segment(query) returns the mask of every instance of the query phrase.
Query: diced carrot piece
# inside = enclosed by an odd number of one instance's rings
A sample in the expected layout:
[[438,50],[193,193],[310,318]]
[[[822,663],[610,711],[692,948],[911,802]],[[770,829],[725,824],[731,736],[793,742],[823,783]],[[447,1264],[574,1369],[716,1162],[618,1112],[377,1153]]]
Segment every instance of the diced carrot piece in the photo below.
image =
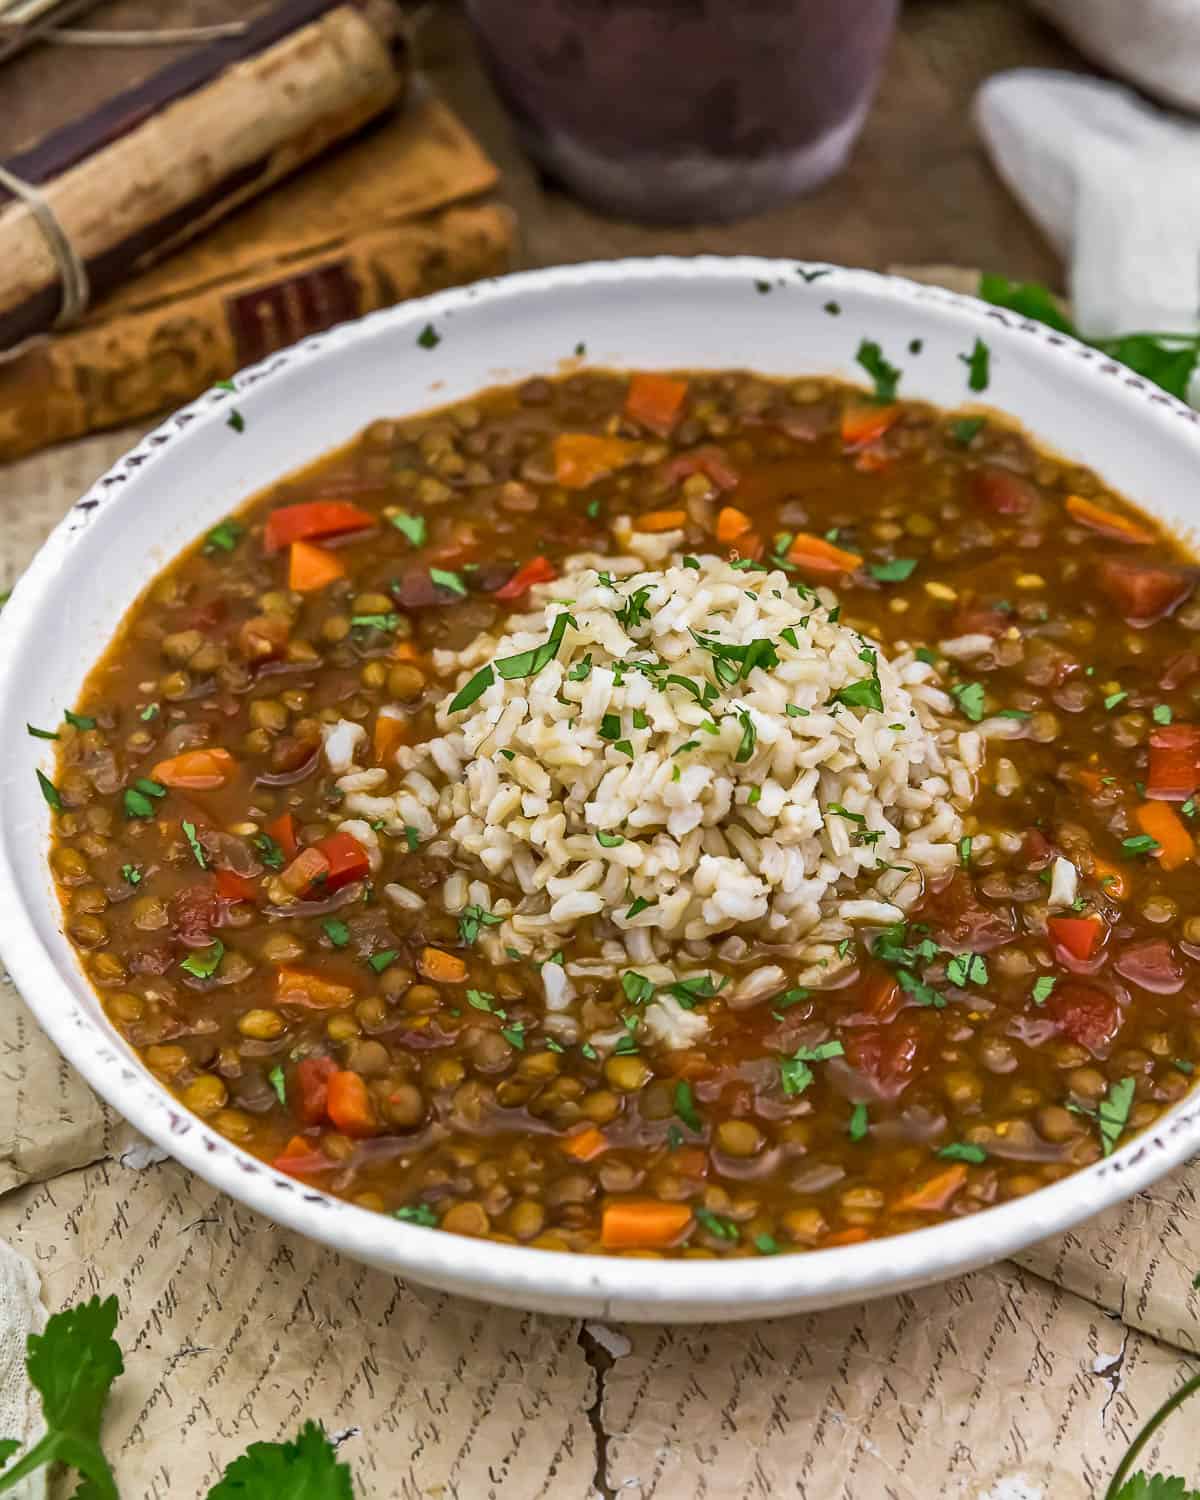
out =
[[227,870],[216,870],[215,875],[217,891],[221,899],[230,903],[251,902],[257,897],[258,887],[254,880]]
[[836,574],[853,572],[862,565],[862,557],[839,548],[823,538],[807,533],[797,533],[789,546],[788,559],[802,570],[814,574]]
[[378,1121],[364,1080],[358,1073],[348,1070],[338,1070],[329,1077],[327,1087],[327,1112],[331,1121],[337,1129],[350,1136],[363,1136],[372,1134],[378,1129]]
[[336,1062],[330,1057],[311,1057],[300,1060],[296,1069],[293,1089],[289,1094],[289,1099],[294,1105],[297,1116],[308,1125],[321,1123],[326,1117],[328,1081],[338,1070]]
[[456,955],[433,947],[425,947],[422,951],[417,964],[418,969],[424,977],[435,982],[456,984],[464,982],[467,977],[467,967],[464,961]]
[[750,518],[742,511],[732,506],[726,506],[720,510],[717,517],[715,533],[718,541],[728,545],[732,544],[751,530],[753,524]]
[[304,1006],[315,1009],[335,1009],[344,1007],[354,999],[355,991],[350,986],[325,979],[317,974],[292,968],[282,967],[277,971],[277,987],[276,998],[279,1003]]
[[652,373],[637,373],[631,379],[624,407],[625,415],[662,437],[668,436],[679,419],[688,391],[687,382]]
[[545,557],[540,555],[531,559],[521,566],[506,583],[494,591],[493,598],[508,603],[522,598],[534,584],[553,581],[558,575],[555,566]]
[[861,472],[879,472],[889,467],[893,460],[889,455],[869,447],[865,447],[854,457],[854,467]]
[[268,517],[264,531],[264,548],[269,553],[277,552],[297,541],[307,541],[362,530],[375,525],[377,520],[372,514],[348,502],[332,500],[320,500],[276,508]]
[[848,448],[856,448],[877,440],[885,434],[896,421],[901,410],[896,404],[880,405],[863,402],[854,402],[843,411],[841,423],[841,434],[844,445]]
[[1076,960],[1083,962],[1090,960],[1096,951],[1103,935],[1103,923],[1099,917],[1050,916],[1047,920],[1047,930],[1052,942]]
[[411,641],[397,641],[390,653],[393,659],[406,662],[415,662],[420,660],[422,654],[417,646]]
[[278,844],[288,859],[294,858],[298,851],[298,842],[295,829],[295,818],[291,812],[286,812],[265,826],[265,833]]
[[1128,895],[1129,885],[1124,872],[1117,866],[1093,855],[1092,876],[1101,887],[1105,894],[1117,901],[1121,901]]
[[385,763],[389,761],[399,746],[406,742],[407,734],[407,720],[393,714],[386,714],[381,712],[376,719],[373,736],[373,745],[376,762]]
[[820,1243],[819,1248],[823,1249],[849,1245],[864,1242],[870,1238],[869,1232],[864,1228],[856,1226],[851,1226],[828,1235]]
[[281,1154],[281,1158],[293,1158],[308,1154],[311,1149],[311,1143],[302,1136],[297,1134],[290,1138]]
[[568,1137],[561,1145],[566,1154],[579,1161],[590,1161],[608,1149],[608,1141],[600,1130],[594,1126],[590,1126]]
[[686,1204],[661,1202],[656,1200],[634,1200],[610,1203],[602,1210],[601,1241],[604,1249],[654,1249],[670,1247],[678,1241],[692,1223],[692,1212]]
[[635,445],[619,438],[583,433],[562,433],[555,439],[554,448],[555,475],[558,484],[569,489],[583,489],[631,462],[637,450]]
[[151,770],[151,778],[165,786],[192,791],[212,790],[225,785],[237,774],[237,763],[227,750],[220,748],[188,750],[158,763]]
[[275,1159],[272,1164],[276,1169],[294,1176],[308,1176],[332,1168],[336,1163],[322,1152],[313,1149],[312,1144],[299,1134],[291,1138],[285,1147],[282,1155]]
[[298,853],[280,874],[279,880],[292,895],[302,896],[309,892],[317,882],[328,875],[329,863],[323,853],[315,847],[308,847]]
[[670,509],[646,513],[637,518],[635,525],[636,531],[653,533],[668,531],[685,525],[687,521],[687,512],[681,509]]
[[1143,832],[1156,840],[1159,846],[1157,854],[1161,867],[1167,871],[1180,867],[1194,856],[1195,848],[1192,836],[1174,809],[1165,801],[1144,802],[1136,809],[1135,816]]
[[892,1208],[898,1212],[935,1212],[944,1210],[966,1182],[968,1174],[966,1164],[954,1163],[949,1167],[904,1193],[893,1202]]
[[337,580],[346,576],[346,568],[339,558],[325,549],[302,541],[296,541],[290,545],[288,584],[289,589],[298,592],[310,592],[318,590]]
[[313,848],[323,856],[327,863],[327,873],[323,884],[326,891],[332,892],[354,881],[366,878],[370,869],[369,859],[366,849],[350,833],[338,832],[317,841]]
[[1108,510],[1081,496],[1069,495],[1065,501],[1066,508],[1073,518],[1089,528],[1131,544],[1145,545],[1155,541],[1154,533],[1130,518]]

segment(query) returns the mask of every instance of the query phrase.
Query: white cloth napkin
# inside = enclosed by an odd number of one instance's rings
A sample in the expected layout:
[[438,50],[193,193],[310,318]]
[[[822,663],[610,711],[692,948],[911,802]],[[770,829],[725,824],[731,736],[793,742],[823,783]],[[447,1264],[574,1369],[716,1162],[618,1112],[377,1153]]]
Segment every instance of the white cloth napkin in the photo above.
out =
[[1200,113],[1200,0],[1029,0],[1032,8],[1059,26],[1084,55],[1167,102]]
[[[1120,84],[1050,70],[1017,70],[996,75],[983,84],[975,99],[975,120],[1000,175],[1069,264],[1069,286],[1075,321],[1085,336],[1100,337],[1133,332],[1192,332],[1200,330],[1200,122],[1154,108]],[[1200,78],[1199,54],[1193,61]]]
[[[25,1366],[26,1342],[29,1333],[40,1333],[46,1322],[46,1314],[41,1304],[39,1277],[30,1262],[0,1239],[0,1437],[18,1439],[22,1445],[17,1456],[40,1437],[44,1431],[39,1402],[28,1381]],[[41,1469],[23,1479],[11,1493],[15,1500],[46,1500],[46,1469]]]

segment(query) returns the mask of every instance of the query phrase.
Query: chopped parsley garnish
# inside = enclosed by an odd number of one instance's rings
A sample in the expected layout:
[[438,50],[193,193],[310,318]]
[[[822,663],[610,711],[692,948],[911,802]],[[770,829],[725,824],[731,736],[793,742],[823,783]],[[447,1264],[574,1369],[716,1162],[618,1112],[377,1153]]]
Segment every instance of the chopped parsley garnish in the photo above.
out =
[[960,863],[963,868],[969,867],[973,842],[971,836],[965,836],[959,840],[958,849]]
[[27,733],[32,737],[45,740],[56,741],[59,739],[59,735],[55,732],[43,730],[28,723],[26,725]]
[[510,1044],[519,1050],[525,1050],[525,1025],[521,1021],[510,1026],[501,1028],[500,1033]]
[[593,499],[585,506],[585,514],[590,519],[596,519],[599,515],[600,507],[600,503],[599,499]]
[[390,516],[391,524],[402,533],[414,547],[420,547],[425,544],[427,533],[427,522],[423,516],[413,516],[402,511]]
[[492,993],[474,989],[466,989],[465,998],[470,1006],[485,1013],[495,1014],[501,1018],[505,1018],[505,1012],[495,1008],[493,1004],[495,997]]
[[181,963],[181,968],[195,977],[201,979],[211,978],[215,973],[225,952],[224,944],[219,939],[215,939],[210,946],[192,953]]
[[687,1081],[681,1080],[676,1083],[673,1098],[675,1115],[691,1130],[696,1133],[701,1133],[703,1129],[703,1122],[697,1110],[691,1085]]
[[801,1047],[791,1056],[780,1059],[780,1080],[784,1092],[793,1096],[801,1095],[815,1079],[809,1064],[845,1055],[843,1044],[837,1040],[831,1040],[814,1047]]
[[715,984],[711,974],[707,973],[662,986],[665,992],[671,995],[684,1009],[693,1010],[697,1000],[714,998],[728,981],[723,977]]
[[415,1224],[424,1227],[436,1227],[439,1221],[437,1214],[433,1207],[425,1203],[413,1205],[405,1205],[393,1211],[393,1216],[399,1220]]
[[204,850],[198,839],[195,824],[184,819],[180,825],[194,858],[202,870],[207,868],[207,862]]
[[970,983],[978,985],[986,984],[988,980],[988,971],[985,959],[980,954],[956,954],[949,959],[946,966],[946,975],[950,983],[961,988]]
[[496,674],[508,681],[536,675],[557,656],[568,625],[575,626],[576,622],[569,613],[563,612],[556,616],[547,640],[537,647],[497,661],[482,668],[460,689],[448,707],[448,713],[458,713],[473,703],[494,683]]
[[811,717],[810,710],[806,709],[794,704],[789,703],[785,705],[785,714],[790,717]]
[[700,742],[697,740],[689,740],[679,746],[671,752],[672,756],[676,755],[699,748]]
[[987,1151],[979,1145],[967,1142],[953,1142],[939,1149],[937,1153],[939,1158],[952,1161],[958,1161],[973,1164],[981,1164],[987,1160]]
[[284,854],[281,847],[270,835],[260,832],[254,836],[252,841],[264,864],[271,869],[279,869],[283,867],[284,861]]
[[601,831],[598,831],[595,836],[598,843],[604,848],[613,848],[621,846],[625,842],[624,837],[618,834],[613,834]]
[[1104,1156],[1113,1152],[1128,1122],[1134,1098],[1136,1080],[1132,1077],[1126,1077],[1110,1084],[1107,1094],[1100,1102],[1096,1114],[1096,1118]]
[[924,647],[920,647],[914,652],[916,659],[927,665],[933,666],[937,666],[937,657],[933,652]]
[[244,526],[231,520],[225,520],[213,527],[206,535],[202,548],[204,553],[211,556],[218,552],[233,553],[245,530]]
[[795,629],[790,626],[784,628],[780,633],[782,640],[795,649],[798,649],[798,639]]
[[640,896],[635,898],[625,913],[625,918],[630,921],[644,911],[657,904],[657,899],[648,899]]
[[589,651],[580,661],[575,663],[566,673],[567,679],[571,681],[584,681],[589,677],[592,669],[592,655]]
[[1057,982],[1056,977],[1044,975],[1035,980],[1032,991],[1032,996],[1034,1003],[1039,1005],[1044,1004],[1054,989]]
[[466,586],[458,573],[440,568],[431,567],[428,571],[431,580],[435,585],[449,590],[460,597],[465,597],[467,593]]
[[742,726],[742,734],[735,757],[735,762],[740,763],[748,762],[752,758],[756,746],[757,736],[755,728],[749,712],[745,710],[739,710],[737,717]]
[[420,841],[419,831],[414,827],[410,825],[406,825],[404,829],[404,836],[409,852],[416,852],[419,847]]
[[755,1248],[760,1254],[771,1255],[779,1253],[780,1247],[775,1238],[766,1232],[756,1235],[753,1242]]
[[476,942],[482,927],[499,925],[503,919],[477,904],[469,904],[459,915],[458,922],[461,941],[468,947]]
[[592,1061],[597,1060],[598,1054],[592,1044],[585,1042],[580,1047],[581,1055],[587,1059]]
[[[51,809],[55,811],[62,811],[63,805],[60,794],[54,783],[39,770],[35,771],[36,776],[43,798]],[[149,816],[152,811],[148,804],[148,811],[146,815]]]
[[159,707],[157,703],[150,703],[143,708],[139,714],[139,718],[143,721],[149,721],[156,717],[159,711]]
[[1103,701],[1105,709],[1110,711],[1128,698],[1129,695],[1127,691],[1117,691],[1105,697]]
[[625,755],[630,759],[634,759],[634,751],[631,742],[627,738],[623,738],[616,741],[613,747],[615,750]]
[[598,731],[601,738],[611,742],[621,738],[621,723],[619,713],[607,713],[602,716]]
[[874,379],[874,399],[882,404],[895,400],[899,380],[902,372],[886,360],[878,343],[864,339],[860,344],[855,357],[857,363]]
[[900,558],[881,563],[873,563],[868,566],[868,573],[880,582],[899,582],[907,580],[917,566],[917,559]]
[[720,1216],[706,1209],[698,1208],[693,1210],[696,1221],[714,1237],[735,1243],[740,1238],[740,1232],[736,1224],[728,1218]]
[[131,863],[127,863],[122,865],[121,873],[124,880],[131,886],[135,886],[141,883],[143,876],[141,869],[137,866]]
[[984,417],[961,418],[951,423],[950,429],[951,437],[960,447],[967,447],[987,423]]
[[432,351],[442,340],[432,323],[427,323],[417,337],[416,342],[421,348]]
[[869,1129],[869,1116],[867,1104],[860,1102],[854,1106],[846,1129],[850,1139],[856,1142],[865,1138]]
[[616,618],[626,631],[631,631],[649,618],[648,600],[652,592],[651,586],[646,585],[638,588],[628,597],[623,605],[615,611]]
[[633,727],[639,730],[643,730],[649,728],[649,721],[647,716],[643,710],[635,707],[632,711],[632,717]]
[[859,659],[868,663],[871,668],[871,676],[841,688],[832,695],[830,703],[839,703],[849,707],[860,707],[881,712],[883,708],[882,688],[878,673],[877,656],[874,650],[866,647],[859,655]]
[[277,1064],[270,1069],[267,1075],[269,1081],[281,1105],[287,1107],[287,1097],[286,1080],[282,1067]]
[[1122,848],[1131,856],[1154,853],[1160,848],[1159,842],[1149,835],[1144,834],[1124,838],[1122,842]]
[[351,616],[351,627],[355,629],[374,629],[384,632],[393,632],[400,622],[400,617],[397,612],[355,615]]
[[377,974],[383,973],[400,955],[399,950],[386,949],[372,955],[367,960],[371,969]]
[[827,803],[827,812],[858,824],[865,824],[866,819],[864,815],[850,811],[838,803]]
[[654,996],[654,983],[644,976],[634,971],[628,971],[622,977],[621,986],[627,1000],[633,1004],[644,1004]]
[[334,947],[343,948],[349,944],[351,934],[349,927],[343,922],[335,918],[327,918],[322,923],[322,928]]
[[1169,725],[1172,721],[1172,709],[1167,704],[1158,704],[1153,707],[1152,716],[1154,722],[1161,725]]
[[982,684],[975,682],[953,685],[950,690],[951,696],[955,699],[964,715],[972,722],[980,722],[984,717],[984,709],[985,693]]
[[1006,708],[998,711],[996,716],[1002,718],[1011,719],[1021,721],[1027,720],[1032,717],[1029,711],[1012,708]]
[[96,726],[96,721],[94,717],[83,715],[78,715],[69,710],[64,710],[64,719],[67,724],[81,731],[93,730]]
[[236,408],[232,408],[229,413],[227,418],[226,425],[239,434],[243,433],[245,429],[245,420],[240,411]]
[[958,359],[968,366],[968,385],[973,392],[981,392],[988,388],[990,373],[990,349],[978,336],[969,355],[959,354]]

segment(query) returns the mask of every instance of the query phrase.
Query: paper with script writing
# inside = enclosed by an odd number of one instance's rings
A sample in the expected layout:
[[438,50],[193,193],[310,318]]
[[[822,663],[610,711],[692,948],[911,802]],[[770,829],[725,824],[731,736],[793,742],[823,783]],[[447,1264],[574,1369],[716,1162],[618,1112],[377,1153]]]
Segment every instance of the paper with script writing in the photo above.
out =
[[[1034,1276],[1003,1266],[925,1291],[831,1312],[738,1325],[603,1330],[617,1357],[603,1356],[576,1321],[491,1308],[398,1283],[275,1227],[169,1162],[135,1173],[102,1163],[0,1198],[0,1234],[39,1269],[47,1302],[56,1307],[101,1290],[118,1294],[127,1371],[116,1386],[104,1432],[125,1500],[202,1496],[224,1464],[251,1441],[286,1436],[309,1416],[339,1435],[363,1500],[430,1496],[450,1500],[587,1500],[606,1494],[648,1500],[749,1500],[793,1494],[806,1500],[932,1500],[933,1496],[1014,1499],[1006,1480],[1045,1500],[1086,1500],[1114,1466],[1133,1432],[1179,1379],[1185,1358]],[[1186,1472],[1195,1448],[1187,1422],[1167,1428],[1159,1461]]]

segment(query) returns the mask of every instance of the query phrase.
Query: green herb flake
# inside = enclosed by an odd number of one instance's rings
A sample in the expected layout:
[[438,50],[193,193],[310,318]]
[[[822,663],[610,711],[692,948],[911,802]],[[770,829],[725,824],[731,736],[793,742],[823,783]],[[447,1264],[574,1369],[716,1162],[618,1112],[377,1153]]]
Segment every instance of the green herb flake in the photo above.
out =
[[598,1059],[598,1053],[592,1044],[586,1042],[580,1046],[581,1055],[590,1061],[594,1061]]
[[433,1207],[424,1203],[413,1205],[406,1205],[394,1210],[392,1216],[404,1222],[416,1224],[422,1227],[436,1227],[439,1222],[437,1214]]
[[933,652],[923,647],[918,647],[914,653],[917,660],[925,664],[936,667],[937,663],[937,657]]
[[1167,704],[1158,704],[1153,707],[1152,712],[1153,721],[1157,724],[1164,725],[1169,725],[1172,721],[1172,709]]
[[242,434],[246,426],[245,420],[241,412],[236,408],[232,408],[229,413],[226,420],[226,425],[238,434]]
[[917,559],[901,558],[879,563],[873,563],[868,566],[868,573],[880,582],[902,582],[909,578],[917,566]]
[[867,1104],[860,1102],[854,1106],[848,1123],[847,1132],[851,1141],[858,1142],[867,1136],[869,1129],[869,1114]]
[[855,355],[856,361],[874,381],[874,399],[881,403],[889,403],[895,399],[902,372],[886,360],[878,343],[870,340],[862,340]]
[[614,848],[623,845],[625,841],[622,835],[598,831],[595,836],[598,843],[604,848]]
[[55,732],[43,730],[28,723],[26,725],[27,734],[32,737],[44,740],[55,741],[59,740],[59,735]]
[[143,876],[141,869],[136,865],[130,863],[122,864],[121,874],[124,880],[131,886],[135,886],[141,883]]
[[589,501],[585,508],[585,514],[590,519],[596,519],[599,515],[600,507],[600,503],[599,499],[594,499]]
[[383,973],[400,955],[399,950],[387,949],[369,956],[367,961],[370,968],[377,974]]
[[421,516],[416,516],[400,511],[390,517],[391,524],[404,535],[411,545],[418,548],[424,545],[427,537],[427,523],[425,518]]
[[423,349],[431,351],[441,343],[441,336],[436,330],[432,323],[427,323],[417,337],[416,342]]
[[742,726],[742,733],[738,748],[735,754],[735,763],[747,763],[754,754],[757,738],[756,731],[748,710],[739,710],[737,717]]
[[987,1152],[983,1147],[969,1142],[953,1142],[939,1149],[937,1153],[938,1157],[945,1160],[958,1161],[977,1165],[987,1161]]
[[[40,790],[45,801],[53,811],[60,812],[64,809],[59,791],[53,782],[39,770],[35,771]],[[153,811],[148,807],[147,817]]]
[[327,918],[322,923],[322,927],[333,946],[340,949],[346,947],[350,941],[351,933],[349,927],[339,919],[333,918]]
[[733,1221],[702,1208],[695,1208],[693,1212],[695,1219],[705,1230],[716,1238],[730,1242],[737,1242],[741,1233]]
[[1035,980],[1032,991],[1032,997],[1035,1004],[1040,1005],[1044,1004],[1054,990],[1057,980],[1054,976],[1042,975]]
[[646,1003],[653,997],[655,985],[646,977],[634,971],[628,971],[622,976],[621,983],[622,991],[629,1002],[636,1005]]
[[511,1045],[519,1050],[524,1050],[526,1045],[524,1023],[519,1022],[507,1027],[500,1028],[500,1033]]
[[470,904],[459,914],[458,921],[460,938],[464,945],[471,947],[477,940],[482,927],[500,925],[503,919],[477,904]]
[[231,520],[226,520],[217,524],[206,534],[202,547],[203,554],[213,556],[220,552],[232,555],[245,531],[245,526]]
[[978,393],[987,389],[990,376],[990,349],[978,336],[969,355],[960,354],[957,358],[968,367],[968,385],[971,390]]
[[467,589],[460,575],[455,572],[439,568],[432,567],[428,570],[431,581],[437,586],[448,590],[460,597],[466,597]]
[[1135,1078],[1126,1077],[1110,1084],[1106,1096],[1101,1100],[1096,1113],[1096,1118],[1104,1156],[1112,1153],[1126,1127],[1133,1104],[1135,1089]]
[[204,850],[199,841],[195,824],[184,819],[180,825],[195,860],[202,870],[207,868],[207,861]]
[[844,1046],[839,1040],[831,1040],[814,1047],[801,1047],[791,1056],[780,1059],[780,1080],[784,1092],[793,1097],[803,1093],[813,1081],[814,1075],[808,1064],[844,1055]]
[[1105,697],[1103,703],[1106,710],[1110,711],[1128,698],[1129,695],[1127,691],[1117,691]]
[[687,1081],[681,1080],[676,1083],[673,1097],[674,1113],[688,1129],[699,1135],[703,1130],[703,1122],[697,1110],[691,1085]]
[[811,711],[794,704],[789,703],[785,705],[785,714],[790,717],[807,717],[811,716]]
[[270,1069],[267,1074],[268,1080],[277,1097],[280,1104],[286,1108],[288,1103],[287,1096],[286,1080],[282,1067],[277,1064]]
[[192,953],[179,965],[182,969],[199,979],[208,979],[214,975],[226,950],[220,939],[215,939],[210,946]]
[[958,850],[960,863],[963,868],[968,868],[970,864],[972,847],[973,842],[971,836],[966,836],[960,839],[958,846]]
[[151,720],[157,716],[159,712],[159,705],[156,703],[149,703],[139,713],[139,717],[142,721],[146,722]]
[[574,681],[586,681],[590,675],[592,668],[592,655],[589,651],[582,660],[572,665],[566,674],[567,680]]
[[950,983],[961,989],[969,984],[984,985],[988,980],[988,972],[985,959],[979,954],[956,954],[949,959],[946,966],[946,976]]
[[465,993],[465,998],[470,1006],[485,1013],[494,1013],[503,1017],[504,1012],[494,1010],[493,1004],[495,997],[492,993],[474,989],[468,989]]
[[982,417],[961,418],[951,423],[950,434],[954,442],[961,447],[968,447],[973,440],[986,425],[986,419]]
[[1160,846],[1159,842],[1149,835],[1144,834],[1124,838],[1120,847],[1131,857],[1144,854],[1150,854],[1159,850]]
[[772,1255],[780,1253],[780,1246],[772,1235],[765,1233],[761,1233],[755,1236],[753,1243],[758,1253],[765,1255]]
[[951,695],[958,704],[965,717],[972,722],[980,722],[984,717],[985,692],[982,684],[975,682],[957,684],[951,687]]

